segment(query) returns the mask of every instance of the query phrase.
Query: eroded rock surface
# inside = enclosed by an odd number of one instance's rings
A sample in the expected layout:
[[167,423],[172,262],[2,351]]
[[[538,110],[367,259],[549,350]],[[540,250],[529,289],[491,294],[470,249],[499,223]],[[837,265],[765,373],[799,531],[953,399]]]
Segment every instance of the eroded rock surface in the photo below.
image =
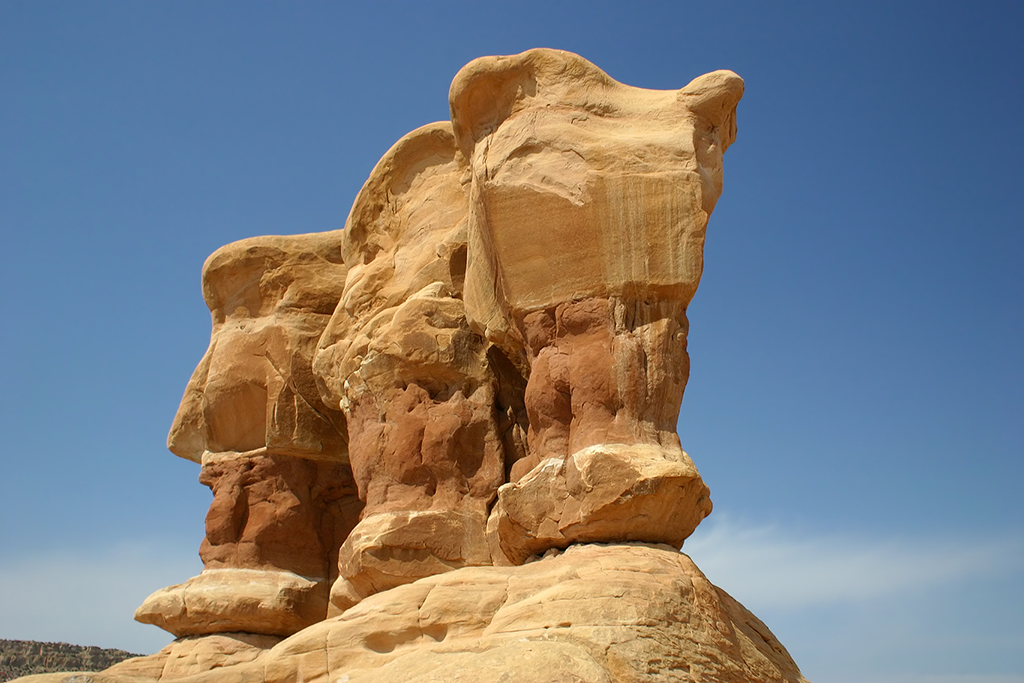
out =
[[304,235],[255,237],[230,244],[210,255],[203,268],[203,294],[212,316],[213,326],[209,348],[190,379],[168,437],[168,448],[177,455],[200,463],[204,453],[243,452],[264,449],[273,454],[346,461],[344,415],[322,404],[311,367],[316,345],[339,300],[347,271],[339,253],[342,231]]
[[203,292],[214,322],[210,346],[189,383],[167,441],[176,455],[201,462],[200,482],[210,487],[214,497],[206,518],[206,536],[199,551],[206,569],[198,576],[152,594],[135,613],[138,621],[154,624],[178,636],[239,631],[286,636],[327,617],[329,588],[337,573],[337,551],[357,521],[361,508],[348,459],[344,414],[322,404],[311,368],[316,346],[340,298],[346,271],[340,255],[341,231],[320,234],[253,238],[231,244],[213,253],[203,268]]
[[503,442],[496,410],[497,382],[487,358],[489,344],[470,329],[461,297],[466,263],[466,197],[460,180],[465,168],[448,123],[437,123],[415,130],[397,143],[377,165],[356,200],[347,223],[342,247],[348,275],[340,303],[322,339],[315,363],[324,401],[346,413],[352,471],[365,507],[362,518],[340,550],[339,579],[331,592],[335,609],[345,609],[366,595],[457,567],[489,563],[484,535],[489,507],[505,478]]
[[572,543],[606,541],[610,538],[628,541],[662,542],[678,548],[710,511],[711,503],[707,489],[691,460],[684,452],[658,446],[609,444],[585,448],[564,459],[552,458],[544,461],[519,480],[499,488],[499,500],[492,513],[490,530],[503,556],[516,565],[551,548],[563,548]]
[[732,71],[714,71],[673,92],[626,87],[572,53],[543,49],[473,61],[457,74],[450,90],[451,120],[422,127],[403,137],[380,159],[355,201],[343,232],[246,240],[220,249],[205,264],[203,282],[214,325],[210,348],[190,382],[168,439],[172,452],[202,464],[200,480],[214,492],[201,553],[205,569],[199,576],[151,595],[136,616],[180,637],[163,651],[95,674],[94,683],[210,682],[333,683],[369,681],[804,682],[795,664],[764,624],[714,585],[678,550],[711,508],[709,492],[674,430],[689,371],[686,309],[701,279],[706,224],[722,190],[722,154],[736,137],[735,112],[744,84]]
[[487,683],[503,681],[607,683],[633,683],[662,681],[736,683],[806,683],[790,656],[766,626],[723,591],[711,584],[689,558],[668,545],[579,545],[518,567],[466,567],[372,595],[340,616],[323,621],[264,650],[229,637],[183,639],[146,660],[132,660],[94,678],[94,683],[173,681],[200,683],[228,680],[256,683],[313,683],[398,681]]
[[[735,138],[735,109],[743,91],[743,81],[730,71],[719,71],[702,76],[678,91],[650,91],[619,84],[578,55],[550,50],[534,50],[510,57],[484,57],[469,64],[455,77],[450,94],[454,130],[471,172],[466,308],[474,329],[512,355],[525,354],[530,368],[524,399],[529,421],[527,458],[512,467],[512,481],[546,479],[547,473],[531,469],[599,445],[659,446],[667,462],[688,463],[674,430],[689,370],[686,309],[702,276],[705,226],[722,190],[722,154]],[[616,541],[627,526],[634,538],[654,541],[665,537],[659,527],[668,509],[696,505],[701,514],[680,525],[684,539],[711,506],[697,472],[684,466],[695,485],[669,488],[620,508],[608,507],[584,535],[590,540]],[[620,487],[593,470],[589,483],[607,495]],[[548,520],[558,527],[591,525],[586,517]],[[686,504],[663,493],[689,490]],[[535,541],[558,536],[526,528]],[[548,508],[554,514],[567,507],[558,502]],[[616,523],[606,523],[620,511],[624,516]],[[512,508],[502,504],[499,516]],[[497,529],[510,527],[499,519]]]

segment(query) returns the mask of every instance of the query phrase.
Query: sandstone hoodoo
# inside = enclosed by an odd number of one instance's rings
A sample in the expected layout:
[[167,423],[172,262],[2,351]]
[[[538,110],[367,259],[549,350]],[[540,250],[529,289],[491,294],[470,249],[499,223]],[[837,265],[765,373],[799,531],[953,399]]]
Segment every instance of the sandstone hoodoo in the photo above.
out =
[[337,575],[337,550],[355,524],[362,508],[346,455],[345,414],[327,407],[320,399],[311,367],[317,344],[341,296],[347,271],[338,247],[343,234],[339,231],[313,235],[251,238],[223,247],[208,259],[203,270],[203,293],[214,319],[210,346],[189,382],[168,438],[168,446],[175,455],[201,463],[200,479],[215,495],[206,518],[206,536],[200,549],[204,572],[184,583],[157,591],[136,611],[136,619],[183,637],[234,631],[285,637],[325,618],[330,585]]
[[178,636],[168,648],[92,675],[95,683],[232,680],[271,683],[358,681],[697,681],[798,683],[806,679],[766,626],[706,578],[679,548],[712,508],[709,492],[674,430],[689,372],[687,307],[700,281],[707,221],[722,192],[722,155],[734,141],[743,81],[729,70],[705,74],[675,92],[623,86],[576,54],[539,48],[514,56],[480,58],[458,71],[450,90],[451,120],[420,127],[399,140],[370,173],[341,232],[249,239],[219,249],[203,268],[203,291],[215,322],[210,347],[189,383],[167,442],[173,453],[201,464],[200,481],[213,490],[199,576],[152,594],[135,615]]

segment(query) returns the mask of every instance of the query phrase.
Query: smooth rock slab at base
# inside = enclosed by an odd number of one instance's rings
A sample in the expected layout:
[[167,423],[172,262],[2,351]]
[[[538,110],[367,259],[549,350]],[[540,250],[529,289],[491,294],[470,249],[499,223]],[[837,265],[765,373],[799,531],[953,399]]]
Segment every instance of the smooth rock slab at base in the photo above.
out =
[[[616,545],[579,545],[519,567],[468,567],[426,578],[369,597],[340,616],[320,622],[262,652],[244,651],[244,661],[187,676],[130,675],[124,665],[92,676],[92,683],[122,683],[128,674],[132,683],[174,680],[183,683],[300,683],[459,682],[590,683],[807,683],[788,653],[763,623],[723,591],[713,586],[688,557],[665,545],[620,544]],[[143,666],[135,659],[134,670],[141,673]]]
[[155,625],[177,636],[199,635],[229,632],[242,632],[287,636],[323,619],[327,612],[329,588],[325,580],[311,580],[291,572],[253,569],[226,568],[222,569],[207,569],[184,583],[161,589],[150,595],[134,614],[137,621]]

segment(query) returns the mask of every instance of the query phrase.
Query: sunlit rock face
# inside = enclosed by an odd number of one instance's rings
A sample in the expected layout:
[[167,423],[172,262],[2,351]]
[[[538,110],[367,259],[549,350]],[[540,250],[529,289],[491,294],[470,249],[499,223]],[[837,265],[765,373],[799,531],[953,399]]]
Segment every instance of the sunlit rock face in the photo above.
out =
[[722,683],[807,683],[786,650],[761,621],[706,578],[688,557],[671,547],[645,544],[582,544],[517,567],[467,567],[423,579],[369,597],[340,616],[322,621],[277,644],[240,633],[181,639],[153,656],[124,662],[92,678],[95,683],[168,680],[201,683],[231,680],[255,683],[375,683],[379,681],[458,682],[539,681],[589,683],[653,683],[707,681]]
[[210,346],[189,382],[168,438],[169,449],[179,456],[201,462],[200,482],[210,487],[214,497],[206,518],[206,536],[200,549],[205,571],[185,583],[154,592],[137,611],[136,619],[159,626],[179,636],[240,631],[284,637],[326,617],[330,584],[336,578],[338,549],[356,522],[361,508],[348,462],[344,414],[322,404],[312,373],[312,357],[319,339],[339,300],[346,272],[340,256],[341,231],[309,235],[253,238],[228,245],[209,257],[203,271],[203,291],[214,321]]
[[[447,569],[490,562],[519,562],[533,553],[579,541],[646,540],[680,544],[711,508],[709,495],[674,431],[688,372],[685,309],[700,278],[705,221],[721,191],[721,153],[735,135],[734,113],[743,82],[731,72],[710,73],[678,92],[648,91],[621,85],[575,54],[538,49],[515,57],[478,59],[458,73],[450,91],[452,122],[423,127],[399,141],[372,172],[349,216],[343,249],[349,272],[341,303],[321,343],[315,366],[324,399],[347,413],[353,471],[366,507],[363,520],[341,550],[341,577],[331,595],[336,608],[344,609],[368,594]],[[541,463],[569,458],[589,488],[607,488],[600,506],[566,504],[578,491]],[[617,457],[635,466],[630,487],[612,479]],[[617,456],[605,449],[577,458],[584,448],[615,445]],[[500,384],[516,388],[501,402]],[[616,506],[625,495],[636,504]],[[621,446],[643,446],[622,455]]]
[[168,448],[178,456],[200,462],[204,453],[241,452],[266,449],[268,453],[334,461],[347,461],[344,415],[322,404],[311,367],[316,345],[339,300],[347,270],[340,255],[341,231],[304,235],[256,237],[229,244],[213,253],[204,264],[202,280],[204,298],[211,312],[213,326],[210,345],[189,382],[168,437]]
[[736,137],[735,109],[743,91],[743,81],[731,71],[718,71],[699,77],[679,91],[644,90],[617,83],[592,64],[569,52],[533,50],[511,57],[484,57],[469,64],[456,75],[450,94],[453,122],[459,143],[472,168],[470,271],[466,300],[472,318],[492,335],[519,334],[524,315],[588,297],[620,297],[640,301],[674,301],[685,307],[695,292],[702,272],[704,235],[708,218],[722,190],[722,154]]
[[362,518],[340,550],[339,578],[331,593],[335,610],[344,610],[368,595],[454,568],[491,563],[485,535],[488,510],[505,478],[503,432],[509,427],[499,414],[497,376],[488,359],[489,344],[469,328],[462,297],[465,272],[467,200],[461,180],[465,165],[447,122],[422,127],[401,139],[376,166],[353,205],[344,233],[343,251],[348,274],[340,304],[322,338],[314,366],[325,402],[346,413],[352,471],[365,507]]
[[335,683],[341,681],[690,681],[806,683],[790,656],[762,622],[710,582],[679,548],[711,509],[709,492],[674,431],[689,372],[686,309],[701,279],[706,225],[722,190],[722,154],[736,137],[735,113],[744,82],[728,70],[703,75],[676,92],[626,87],[572,53],[538,48],[515,56],[476,59],[457,73],[450,90],[451,120],[424,126],[403,137],[379,161],[358,195],[342,232],[244,240],[217,251],[204,267],[203,289],[214,320],[210,347],[189,383],[167,442],[174,454],[201,463],[200,481],[214,493],[200,553],[205,571],[183,584],[156,591],[138,610],[137,619],[163,627],[179,638],[159,653],[93,675],[94,683],[150,682]]
[[511,468],[511,483],[501,489],[493,526],[504,554],[515,562],[541,549],[581,541],[644,540],[680,544],[712,509],[707,490],[674,431],[689,370],[686,309],[702,276],[705,226],[722,190],[722,154],[735,137],[735,109],[743,91],[743,81],[730,71],[703,75],[678,91],[654,91],[624,86],[575,54],[536,49],[513,57],[484,57],[469,64],[455,77],[450,95],[454,131],[471,170],[466,307],[473,328],[514,357],[524,357],[530,373],[523,400],[528,418],[528,456]]

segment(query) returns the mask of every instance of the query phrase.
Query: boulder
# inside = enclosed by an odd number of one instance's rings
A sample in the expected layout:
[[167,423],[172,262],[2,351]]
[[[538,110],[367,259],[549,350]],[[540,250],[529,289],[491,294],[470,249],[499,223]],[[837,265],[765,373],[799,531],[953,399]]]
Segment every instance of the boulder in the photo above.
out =
[[222,569],[207,569],[184,583],[162,589],[150,595],[136,611],[135,618],[139,622],[153,624],[179,637],[186,636],[238,632],[283,636],[291,635],[325,618],[327,612],[329,583],[325,580],[313,581],[290,572],[253,569],[226,568]]
[[712,509],[709,492],[689,457],[681,450],[644,445],[622,446],[613,444],[588,447],[567,458],[545,460],[519,480],[502,486],[489,525],[490,533],[498,538],[491,541],[512,564],[520,564],[532,555],[581,542],[643,541],[664,543],[678,548]]

